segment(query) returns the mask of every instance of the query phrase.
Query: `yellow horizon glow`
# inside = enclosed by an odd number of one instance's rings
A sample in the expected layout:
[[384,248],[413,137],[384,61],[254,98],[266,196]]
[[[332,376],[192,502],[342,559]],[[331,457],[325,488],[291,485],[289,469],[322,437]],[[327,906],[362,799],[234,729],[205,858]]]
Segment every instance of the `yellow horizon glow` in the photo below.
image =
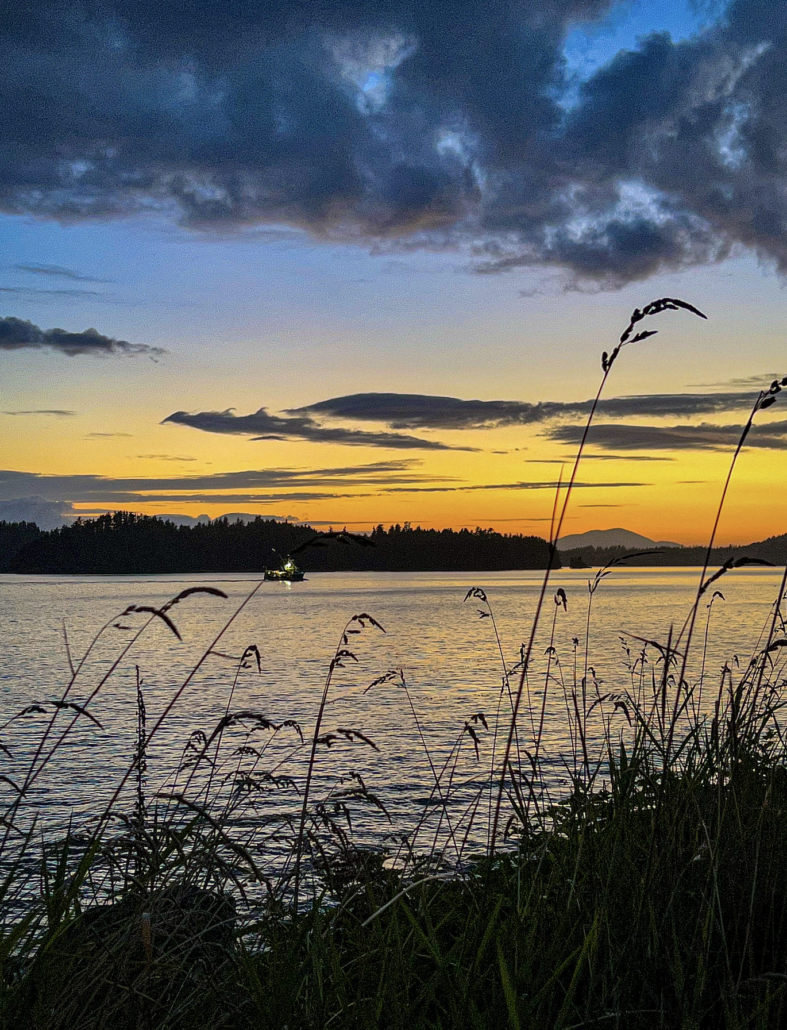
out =
[[[606,295],[597,303],[569,295],[548,323],[545,313],[554,302],[538,301],[540,321],[520,333],[515,361],[513,308],[505,308],[498,329],[489,329],[483,353],[469,347],[476,325],[463,326],[459,343],[430,328],[419,365],[411,339],[400,353],[391,341],[382,364],[364,367],[360,337],[350,340],[352,366],[339,371],[328,347],[318,363],[314,347],[304,365],[293,364],[293,348],[276,351],[270,339],[262,337],[253,352],[254,331],[249,327],[240,352],[178,349],[178,341],[144,336],[170,348],[170,356],[157,365],[144,360],[71,358],[22,352],[2,356],[9,375],[4,385],[3,410],[72,409],[76,417],[0,415],[5,469],[45,476],[98,476],[152,480],[262,469],[327,469],[394,461],[412,462],[412,473],[426,476],[422,487],[462,487],[453,491],[407,489],[397,493],[369,485],[332,485],[330,477],[312,491],[345,496],[299,499],[300,488],[274,488],[280,499],[265,501],[259,490],[191,490],[181,482],[166,501],[143,489],[140,498],[116,503],[73,496],[75,511],[132,510],[147,514],[219,515],[235,511],[362,529],[405,522],[437,528],[484,527],[548,536],[554,487],[483,489],[493,484],[551,482],[571,474],[572,450],[545,437],[546,423],[489,430],[419,431],[412,434],[454,446],[479,448],[478,452],[388,449],[293,440],[254,441],[160,422],[175,410],[220,410],[232,404],[243,415],[264,404],[272,413],[345,393],[394,391],[482,398],[587,400],[599,378],[598,354],[609,337],[611,299]],[[625,458],[600,460],[592,439],[577,478],[582,483],[639,483],[643,486],[581,486],[572,496],[561,535],[618,527],[683,544],[707,542],[732,452],[675,450],[626,453]],[[686,391],[740,373],[739,325],[726,319],[719,299],[719,326],[675,315],[659,324],[660,336],[627,350],[608,386],[607,396]],[[717,543],[746,543],[783,533],[787,494],[781,452],[751,447],[751,437],[738,463],[717,536]],[[777,366],[781,345],[773,333],[762,331],[757,359],[747,357],[745,367],[758,372]],[[709,296],[670,284],[646,292],[685,295],[714,314]],[[571,320],[586,307],[596,325],[582,333]],[[47,496],[46,481],[33,481],[22,493]],[[741,424],[744,412],[712,420]],[[628,300],[615,297],[614,310],[630,311]],[[757,283],[748,272],[740,281],[753,292]],[[354,427],[380,432],[381,423],[359,423]],[[698,283],[711,282],[713,273],[693,273]],[[685,420],[652,418],[651,423],[671,425]],[[766,415],[779,420],[783,400]],[[732,313],[739,312],[738,296],[731,297]]]
[[[505,434],[529,449],[506,454],[445,452],[404,452],[298,442],[274,443],[256,456],[247,440],[191,432],[191,453],[205,456],[188,463],[113,457],[125,440],[99,440],[88,467],[69,462],[69,473],[92,472],[117,478],[135,476],[152,478],[269,468],[322,468],[369,464],[377,461],[410,459],[416,462],[413,472],[445,479],[433,486],[462,487],[454,492],[399,486],[394,493],[368,486],[338,486],[336,492],[347,496],[309,500],[296,497],[311,488],[272,489],[284,496],[274,501],[252,500],[253,491],[221,491],[223,499],[214,501],[211,490],[195,501],[187,489],[175,491],[166,501],[151,493],[133,503],[74,503],[76,511],[131,510],[146,514],[207,515],[214,518],[232,511],[368,530],[378,524],[410,523],[431,528],[492,528],[500,532],[548,536],[555,494],[555,487],[483,489],[490,484],[513,482],[550,482],[558,480],[562,466],[552,463],[567,451],[543,440],[531,430]],[[686,545],[707,543],[731,457],[730,453],[673,451],[651,455],[668,461],[597,460],[591,447],[576,477],[580,483],[641,482],[646,486],[580,486],[573,491],[561,535],[620,526],[654,539],[665,539]],[[746,449],[739,460],[717,534],[717,544],[743,544],[783,533],[787,486],[774,473],[774,451]],[[475,445],[488,442],[490,433],[441,433],[441,439]],[[64,455],[58,454],[41,471],[60,475]],[[563,482],[569,477],[574,461],[568,459],[562,467]],[[332,490],[330,481],[314,492]]]

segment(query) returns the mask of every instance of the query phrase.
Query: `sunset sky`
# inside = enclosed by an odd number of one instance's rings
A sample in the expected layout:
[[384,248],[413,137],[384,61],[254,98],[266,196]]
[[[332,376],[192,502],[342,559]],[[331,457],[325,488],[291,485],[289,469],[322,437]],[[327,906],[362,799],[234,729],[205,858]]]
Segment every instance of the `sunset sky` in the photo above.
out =
[[[0,518],[56,523],[61,516],[124,509],[156,514],[248,512],[355,528],[395,522],[546,534],[561,464],[566,472],[601,373],[600,354],[613,348],[633,309],[661,296],[682,297],[709,316],[667,311],[648,322],[659,334],[623,350],[610,378],[563,532],[622,526],[655,538],[695,544],[706,538],[738,434],[760,387],[787,374],[787,104],[787,6],[772,0],[626,0],[180,0],[56,0],[52,3],[0,0],[0,435]],[[737,470],[718,541],[742,543],[787,531],[787,407],[782,399],[761,415]]]

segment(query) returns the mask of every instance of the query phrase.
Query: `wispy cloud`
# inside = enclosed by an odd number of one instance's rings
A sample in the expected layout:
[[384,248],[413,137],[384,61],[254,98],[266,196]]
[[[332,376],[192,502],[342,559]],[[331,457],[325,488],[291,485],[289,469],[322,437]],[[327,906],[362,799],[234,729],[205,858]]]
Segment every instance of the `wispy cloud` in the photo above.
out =
[[400,449],[441,450],[454,450],[471,451],[477,448],[463,447],[454,447],[432,440],[426,440],[406,434],[385,432],[371,432],[355,429],[326,427],[308,415],[285,417],[269,414],[264,407],[248,415],[235,415],[233,409],[192,413],[178,411],[164,419],[162,423],[172,423],[213,433],[250,436],[254,440],[274,440],[301,439],[318,442]]
[[196,458],[189,456],[182,456],[166,454],[143,454],[135,456],[138,458],[143,459],[158,460],[170,462],[193,462],[197,460]]
[[0,319],[0,350],[11,351],[25,349],[45,349],[72,357],[82,355],[146,356],[155,359],[166,353],[164,349],[117,339],[100,334],[93,327],[80,332],[73,332],[57,328],[43,330],[32,322],[9,316]]
[[[672,462],[677,459],[669,456],[662,456],[631,454],[596,454],[583,452],[582,461],[591,460],[600,460],[605,461],[609,460],[647,462]],[[563,459],[564,464],[566,459]]]
[[[536,403],[506,400],[467,400],[448,396],[390,393],[360,393],[333,398],[288,410],[283,414],[271,414],[264,407],[251,414],[238,416],[232,408],[221,411],[175,412],[162,421],[212,433],[248,436],[257,441],[295,439],[381,448],[472,451],[477,449],[411,435],[408,430],[431,431],[491,430],[515,426],[537,425],[588,414],[592,401],[548,401]],[[598,415],[619,419],[650,417],[696,417],[703,414],[739,412],[751,408],[751,392],[717,392],[631,395],[604,400],[598,406]],[[670,457],[635,455],[591,455],[599,460],[668,461]],[[335,421],[385,424],[385,432],[336,425]],[[575,442],[575,430],[567,426],[565,437],[556,429],[547,433],[554,439]],[[559,459],[545,459],[550,463],[561,463]]]
[[452,482],[451,477],[437,476],[421,471],[419,461],[403,459],[346,466],[318,468],[279,468],[194,475],[155,477],[117,477],[93,475],[48,475],[10,470],[0,471],[0,500],[35,494],[53,500],[64,500],[76,503],[99,503],[119,505],[141,504],[156,501],[241,503],[367,496],[393,486],[410,486]]
[[18,264],[14,266],[15,270],[46,277],[64,278],[75,281],[103,284],[112,283],[114,280],[87,275],[63,266],[48,264],[30,263],[28,264]]
[[26,298],[48,297],[65,298],[80,298],[87,297],[96,298],[104,295],[99,292],[90,290],[78,289],[42,289],[30,287],[0,287],[0,293],[14,295]]
[[[699,425],[654,426],[609,424],[594,424],[588,439],[589,445],[614,450],[687,450],[710,451],[735,449],[743,429],[743,425],[720,425],[703,423]],[[787,449],[787,420],[754,427],[747,438],[747,446],[777,450]],[[551,439],[568,444],[577,445],[582,437],[584,427],[580,425],[563,425],[550,428],[544,434]]]
[[[510,400],[468,400],[447,396],[389,393],[360,393],[330,399],[288,410],[289,415],[313,416],[364,422],[383,422],[391,429],[402,430],[440,429],[445,430],[490,429],[511,426],[536,424],[559,418],[588,414],[592,405],[591,400],[573,402],[549,401],[534,403]],[[739,392],[653,394],[624,396],[600,401],[597,409],[599,414],[618,418],[633,417],[677,417],[746,410],[753,404],[752,393]]]
[[[674,457],[632,454],[598,454],[583,452],[582,462],[589,460],[653,462],[670,462],[675,461]],[[575,459],[575,455],[568,455],[564,458],[552,459],[526,459],[527,463],[540,464],[546,464],[571,465]]]
[[11,416],[23,416],[40,415],[64,418],[76,417],[78,414],[76,411],[64,409],[30,409],[28,410],[3,410],[0,414]]
[[132,437],[132,434],[125,432],[99,432],[97,431],[86,434],[86,438],[90,439],[111,438],[115,437],[128,438]]
[[[527,490],[525,491],[555,490],[560,486],[565,484],[554,481],[530,482],[526,481],[515,481],[510,482],[487,484],[469,484],[454,486],[404,487],[385,488],[383,492],[388,493],[413,492],[454,492]],[[653,484],[638,482],[586,482],[578,481],[573,484],[574,489],[605,489],[645,487]]]
[[[774,380],[781,379],[784,373],[766,372],[760,374],[738,377],[716,382],[687,384],[691,387],[720,388],[756,391],[763,388],[767,389]],[[754,399],[752,396],[752,404]]]

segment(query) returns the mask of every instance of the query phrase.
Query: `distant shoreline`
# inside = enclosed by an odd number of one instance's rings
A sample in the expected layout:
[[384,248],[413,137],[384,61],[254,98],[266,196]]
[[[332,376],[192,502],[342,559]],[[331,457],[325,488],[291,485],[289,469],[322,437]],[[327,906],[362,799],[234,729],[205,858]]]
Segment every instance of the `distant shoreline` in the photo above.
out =
[[[259,518],[251,522],[219,520],[206,525],[182,526],[153,517],[118,512],[46,532],[31,523],[0,523],[0,574],[109,576],[172,575],[248,575],[261,577],[266,569],[278,568],[285,556],[292,555],[303,573],[329,572],[480,573],[544,570],[550,563],[554,569],[598,570],[611,562],[628,567],[702,567],[706,558],[706,547],[657,547],[635,550],[621,546],[599,548],[590,546],[554,551],[543,537],[498,533],[487,529],[435,530],[409,525],[378,526],[366,537],[343,532],[327,533],[308,527]],[[787,565],[787,533],[742,547],[715,547],[710,555],[710,567],[744,557],[772,565]]]
[[[118,573],[45,572],[17,573],[0,572],[0,585],[22,584],[33,581],[70,582],[117,581],[140,582],[211,582],[255,584],[263,579],[263,572],[213,571]],[[282,583],[270,582],[270,589],[298,589],[301,585],[320,577],[347,575],[368,577],[449,576],[474,576],[478,575],[500,577],[522,574],[532,575],[533,583],[540,582],[544,570],[524,569],[478,569],[382,570],[343,570],[309,570],[301,583]],[[617,574],[633,571],[646,572],[680,572],[700,574],[703,565],[671,565],[649,566],[624,563],[616,568]],[[578,580],[604,567],[572,568],[566,565],[552,570],[552,575],[569,573]],[[755,566],[738,572],[765,574],[781,573],[781,568],[776,564],[769,566]]]

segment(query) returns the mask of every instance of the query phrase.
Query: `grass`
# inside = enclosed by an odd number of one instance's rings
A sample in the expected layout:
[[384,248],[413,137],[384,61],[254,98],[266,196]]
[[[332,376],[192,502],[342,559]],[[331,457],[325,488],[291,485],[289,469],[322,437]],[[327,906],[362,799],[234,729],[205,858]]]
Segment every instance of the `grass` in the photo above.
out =
[[[254,594],[247,597],[179,686],[163,714],[149,726],[141,677],[136,684],[137,731],[134,760],[105,808],[89,823],[40,840],[29,798],[79,724],[99,721],[101,692],[131,650],[125,645],[80,703],[74,701],[88,654],[71,664],[72,677],[58,702],[29,707],[2,727],[6,751],[21,717],[44,720],[25,774],[8,788],[0,841],[0,1022],[3,1027],[78,1028],[407,1028],[730,1028],[787,1026],[787,750],[783,727],[787,634],[782,611],[787,569],[749,665],[713,673],[702,654],[696,679],[688,679],[695,635],[707,646],[717,582],[745,562],[702,570],[693,604],[664,641],[630,640],[626,687],[603,691],[591,668],[592,602],[621,561],[617,560],[590,581],[585,636],[562,661],[556,628],[567,599],[545,573],[528,641],[509,665],[490,597],[476,586],[465,597],[489,623],[501,666],[501,685],[490,711],[458,719],[457,734],[441,761],[429,752],[404,670],[388,670],[366,688],[370,703],[384,683],[400,689],[409,733],[422,741],[432,792],[412,831],[392,843],[395,825],[372,847],[364,812],[390,817],[370,785],[353,773],[328,784],[315,771],[337,740],[376,748],[364,728],[332,725],[335,682],[355,665],[366,637],[383,629],[366,611],[351,618],[341,632],[311,729],[232,706],[239,675],[263,661],[253,645],[234,657],[222,650],[224,634]],[[218,657],[234,667],[224,715],[213,728],[191,734],[175,778],[151,794],[147,770],[150,745],[206,660]],[[200,589],[190,588],[159,609],[131,605],[120,616],[137,624],[132,643],[154,622],[177,634],[174,608]],[[635,313],[617,348],[604,356],[597,402],[621,348],[651,333],[631,335],[639,321],[667,310],[697,310],[676,299],[663,299]],[[552,755],[543,736],[546,707],[556,699],[565,709],[566,752]],[[594,411],[565,489],[556,496],[551,541],[559,537]],[[781,383],[759,394],[732,463],[721,504],[754,417],[776,399]],[[487,770],[456,804],[465,757]],[[566,771],[570,789],[554,791],[555,765]],[[549,636],[544,662],[534,660],[539,631]]]

